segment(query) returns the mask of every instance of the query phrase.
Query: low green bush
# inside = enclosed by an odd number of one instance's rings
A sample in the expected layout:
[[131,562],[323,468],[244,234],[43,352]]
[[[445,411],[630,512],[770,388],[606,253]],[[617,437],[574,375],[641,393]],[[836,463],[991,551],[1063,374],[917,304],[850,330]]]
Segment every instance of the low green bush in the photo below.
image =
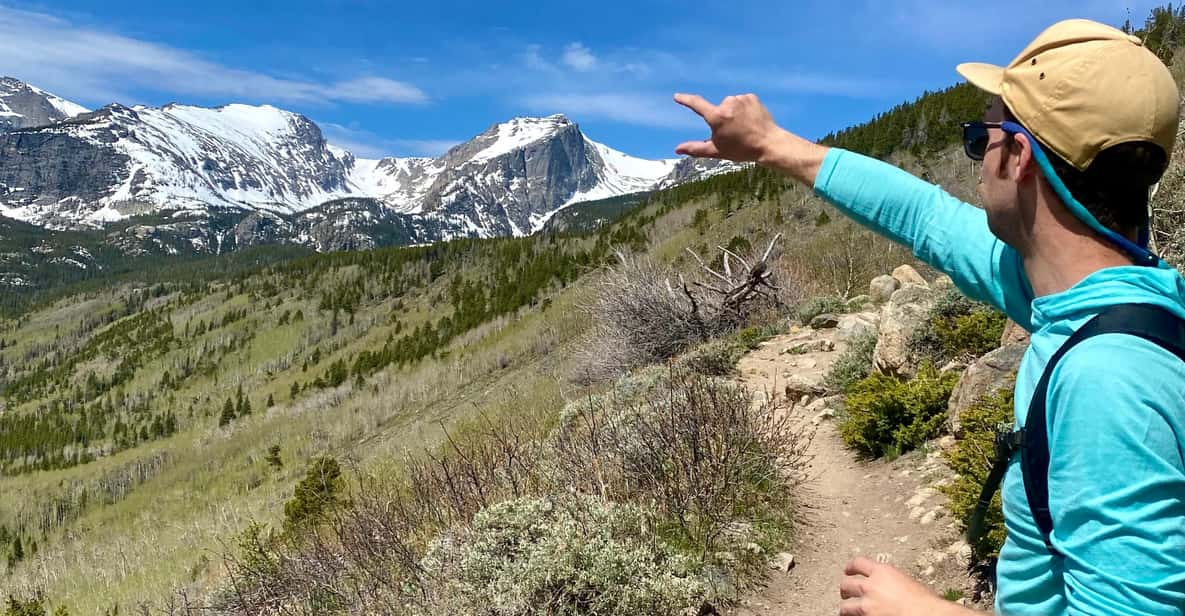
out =
[[864,455],[872,457],[894,457],[919,446],[925,441],[937,435],[946,419],[946,408],[949,397],[958,378],[956,373],[941,374],[928,362],[911,381],[876,373],[852,385],[846,401],[846,411],[840,423],[840,434],[846,444]]
[[765,323],[746,327],[737,331],[726,339],[734,342],[746,350],[756,349],[762,343],[784,332],[784,327],[777,323]]
[[872,372],[873,364],[873,355],[878,337],[877,332],[873,327],[856,334],[848,341],[848,345],[844,352],[837,357],[826,378],[826,383],[829,388],[839,391],[847,392],[857,383],[864,379]]
[[[997,426],[1002,423],[1010,425],[1014,422],[1013,388],[1007,388],[979,401],[966,410],[960,417],[962,436],[954,447],[945,453],[946,458],[951,467],[957,474],[956,480],[942,489],[948,497],[948,507],[954,517],[965,522],[975,508],[983,485],[990,471],[994,457],[994,437]],[[972,546],[977,561],[990,561],[997,558],[1006,536],[1001,505],[1001,496],[997,492],[985,517],[987,533]]]
[[828,313],[842,313],[846,312],[846,305],[844,299],[834,296],[817,296],[806,300],[797,306],[794,311],[794,317],[802,324],[807,324],[815,317],[821,314]]
[[952,360],[974,358],[998,347],[1007,319],[1005,315],[988,305],[969,299],[956,289],[951,288],[937,298],[924,325],[913,333],[908,343],[910,355],[921,360],[927,360],[936,365],[943,365]]
[[676,364],[693,372],[709,376],[727,376],[735,373],[737,363],[747,350],[743,345],[726,340],[715,340],[699,346],[680,357]]
[[627,614],[677,615],[700,606],[708,592],[693,561],[670,548],[654,534],[653,514],[637,506],[613,504],[589,495],[552,498],[522,498],[494,505],[477,514],[471,526],[434,540],[422,562],[428,581],[426,614],[480,614],[507,616],[546,614],[587,616]]

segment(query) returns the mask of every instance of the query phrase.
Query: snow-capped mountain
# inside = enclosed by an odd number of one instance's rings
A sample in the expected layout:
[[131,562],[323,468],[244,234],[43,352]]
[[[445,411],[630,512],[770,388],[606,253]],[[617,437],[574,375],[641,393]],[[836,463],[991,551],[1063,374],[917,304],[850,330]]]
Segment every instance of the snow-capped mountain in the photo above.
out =
[[52,124],[88,112],[86,108],[29,85],[10,77],[0,77],[0,132],[16,129]]
[[[458,237],[521,236],[539,231],[557,211],[576,203],[649,190],[735,168],[728,164],[635,158],[587,138],[575,123],[560,114],[543,118],[518,118],[497,124],[438,158],[358,159],[349,152],[327,143],[316,123],[301,115],[272,107],[235,104],[212,108],[173,104],[158,107],[110,105],[93,112],[15,80],[4,79],[0,89],[0,118],[20,119],[0,134],[0,214],[50,228],[96,227],[138,215],[155,214],[182,220],[197,249],[218,251],[199,221],[226,218],[226,213],[238,211],[250,228],[268,229],[259,240],[301,242],[321,249],[368,244],[349,229],[397,229],[404,241],[429,242]],[[349,240],[311,240],[307,229],[331,227],[335,238],[349,236]]]

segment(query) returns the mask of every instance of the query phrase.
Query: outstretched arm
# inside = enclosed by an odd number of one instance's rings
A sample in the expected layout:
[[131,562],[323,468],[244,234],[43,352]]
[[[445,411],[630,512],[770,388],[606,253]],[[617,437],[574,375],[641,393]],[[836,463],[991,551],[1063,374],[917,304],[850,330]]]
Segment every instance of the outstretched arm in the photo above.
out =
[[917,257],[951,276],[957,286],[966,294],[996,306],[1024,327],[1029,324],[1032,295],[1018,254],[991,234],[983,211],[954,197],[937,187],[886,163],[840,149],[828,148],[808,141],[779,127],[754,94],[731,96],[715,106],[697,95],[677,94],[674,100],[698,113],[712,130],[709,140],[684,142],[675,149],[678,154],[753,162],[781,172],[809,186],[856,221],[912,249]]

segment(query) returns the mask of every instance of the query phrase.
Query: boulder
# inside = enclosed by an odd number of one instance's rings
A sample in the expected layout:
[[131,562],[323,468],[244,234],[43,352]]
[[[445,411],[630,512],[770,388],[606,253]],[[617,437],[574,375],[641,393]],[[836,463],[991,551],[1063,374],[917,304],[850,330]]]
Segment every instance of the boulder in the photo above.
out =
[[879,371],[885,374],[912,377],[917,371],[916,361],[909,356],[908,343],[911,336],[926,320],[934,302],[933,293],[926,287],[910,284],[894,292],[889,301],[882,308],[879,323],[879,335],[873,357],[873,365]]
[[810,320],[809,326],[813,329],[827,329],[837,327],[839,322],[839,315],[831,313],[825,313],[816,316]]
[[1001,346],[1005,346],[1011,344],[1028,344],[1030,339],[1030,333],[1012,320],[1008,319],[1004,328],[1001,340]]
[[788,373],[784,373],[786,399],[791,400],[797,400],[806,399],[809,403],[809,400],[822,395],[827,391],[822,382],[823,375]]
[[962,436],[959,417],[969,408],[979,400],[1013,384],[1022,357],[1027,347],[1027,344],[1011,344],[996,349],[981,357],[969,366],[963,373],[953,391],[948,404],[948,415],[951,431],[957,438]]
[[879,313],[870,311],[853,314],[842,315],[837,326],[837,337],[843,341],[847,341],[867,331],[871,331],[875,333],[879,319]]
[[903,264],[894,269],[891,276],[903,286],[913,284],[925,287],[929,284],[911,265]]
[[891,296],[901,285],[896,279],[888,275],[876,276],[870,283],[869,296],[874,303],[881,304],[887,301]]

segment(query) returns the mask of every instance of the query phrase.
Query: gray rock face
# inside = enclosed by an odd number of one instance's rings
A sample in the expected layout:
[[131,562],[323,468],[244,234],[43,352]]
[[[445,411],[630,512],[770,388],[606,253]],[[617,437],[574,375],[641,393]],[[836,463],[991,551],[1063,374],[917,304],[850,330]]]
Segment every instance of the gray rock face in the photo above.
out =
[[[292,212],[329,200],[330,196],[346,189],[346,166],[330,152],[317,126],[302,116],[268,107],[231,106],[215,109],[171,105],[160,108],[130,108],[114,105],[47,127],[18,130],[0,136],[0,202],[19,210],[23,218],[42,225],[68,217],[78,224],[98,224],[113,217],[171,209],[200,209],[232,207]],[[79,201],[81,209],[63,217],[63,202]]]
[[964,371],[952,393],[948,405],[948,416],[952,433],[957,437],[962,437],[960,415],[978,401],[1003,389],[1012,386],[1027,344],[1009,344],[989,352],[974,362]]
[[18,129],[49,125],[72,117],[67,112],[71,104],[43,91],[34,88],[18,80],[8,77],[0,77],[0,133]]
[[908,353],[908,342],[913,333],[923,324],[934,302],[933,294],[928,288],[911,284],[896,291],[882,309],[879,325],[878,341],[873,355],[873,366],[882,373],[910,377],[916,374],[918,366]]
[[27,131],[19,130],[0,135],[0,201],[15,205],[47,206],[40,222],[50,225],[87,216],[99,208],[93,204],[110,194],[110,190],[128,171],[129,157],[98,142],[79,137],[66,130]]
[[699,179],[744,168],[747,165],[724,160],[696,158],[685,158],[678,161],[669,175],[658,184],[657,188],[663,188],[687,181]]
[[423,210],[445,220],[469,219],[476,227],[488,230],[490,235],[523,235],[533,231],[539,220],[565,203],[573,194],[592,188],[598,181],[598,171],[605,165],[599,154],[590,147],[576,124],[564,117],[552,117],[533,123],[545,126],[524,126],[522,130],[534,130],[545,136],[522,147],[490,157],[483,156],[501,137],[502,124],[492,127],[474,139],[449,151],[442,160],[445,169],[432,184],[424,201]]

